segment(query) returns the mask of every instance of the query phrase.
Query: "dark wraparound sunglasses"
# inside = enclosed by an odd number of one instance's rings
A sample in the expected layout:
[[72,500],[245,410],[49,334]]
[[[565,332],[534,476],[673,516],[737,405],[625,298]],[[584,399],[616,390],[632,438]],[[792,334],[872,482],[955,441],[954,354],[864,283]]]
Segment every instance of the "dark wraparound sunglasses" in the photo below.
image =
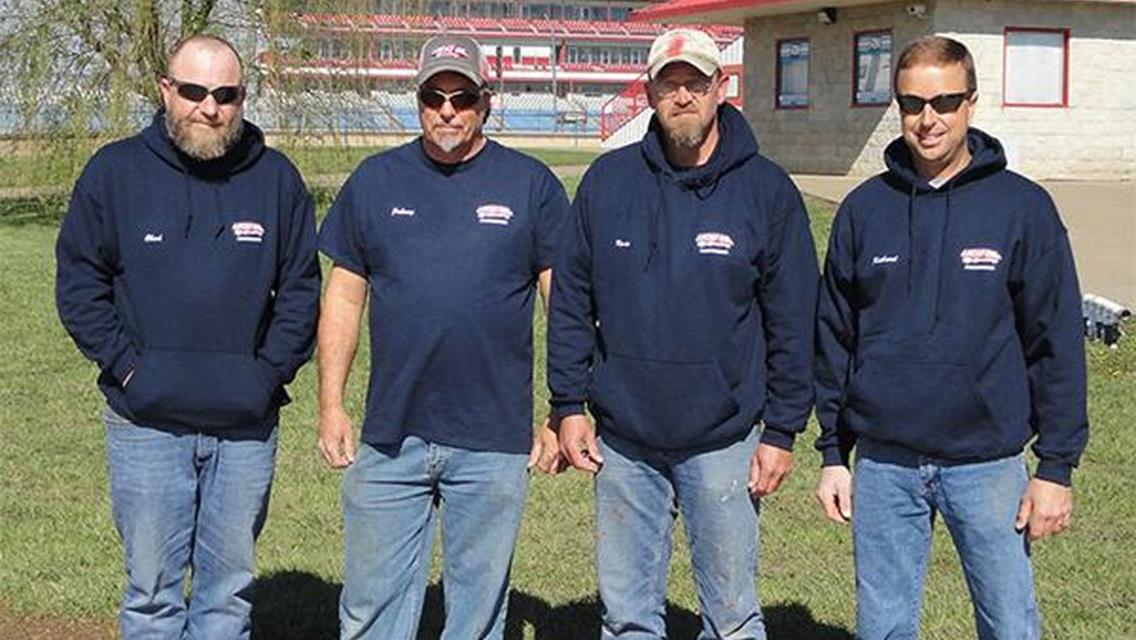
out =
[[473,108],[481,98],[481,92],[464,89],[449,93],[443,92],[437,89],[427,88],[421,88],[418,93],[419,100],[430,109],[436,110],[441,109],[446,102],[450,103],[455,110],[459,111]]
[[917,115],[923,112],[925,105],[930,104],[933,110],[939,114],[947,114],[956,112],[964,101],[968,99],[973,95],[973,91],[967,91],[958,93],[942,94],[927,99],[912,95],[897,95],[896,99],[902,113],[906,115]]
[[245,88],[241,86],[220,86],[211,90],[199,84],[183,82],[167,76],[166,80],[175,88],[179,96],[187,100],[197,103],[202,102],[207,96],[212,95],[216,103],[220,105],[225,105],[239,102],[245,96]]

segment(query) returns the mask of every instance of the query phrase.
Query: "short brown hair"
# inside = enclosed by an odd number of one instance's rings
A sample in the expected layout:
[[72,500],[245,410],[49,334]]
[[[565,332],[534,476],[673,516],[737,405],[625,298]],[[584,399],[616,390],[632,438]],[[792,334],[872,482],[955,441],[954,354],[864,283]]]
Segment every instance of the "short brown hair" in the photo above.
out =
[[224,38],[213,34],[203,33],[199,33],[182,38],[177,41],[170,49],[165,62],[165,73],[169,73],[169,68],[173,61],[184,48],[191,44],[203,44],[223,47],[229,50],[234,56],[238,63],[238,68],[241,73],[243,81],[244,66],[243,59],[233,44]]
[[977,90],[976,72],[973,59],[968,49],[959,41],[942,36],[931,35],[921,37],[907,44],[898,57],[893,73],[893,90],[898,91],[898,78],[901,71],[920,64],[929,64],[938,66],[954,64],[960,64],[966,72],[967,91],[972,92]]

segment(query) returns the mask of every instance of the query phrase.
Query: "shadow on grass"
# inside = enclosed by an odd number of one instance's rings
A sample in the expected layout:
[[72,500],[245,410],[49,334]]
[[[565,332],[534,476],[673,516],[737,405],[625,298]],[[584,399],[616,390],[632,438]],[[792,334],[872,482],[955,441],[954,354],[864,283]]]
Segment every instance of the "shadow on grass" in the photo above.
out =
[[[341,585],[304,572],[284,571],[259,578],[254,586],[252,619],[254,640],[317,640],[338,638],[338,601]],[[539,597],[513,589],[511,593],[505,635],[506,640],[523,640],[526,628],[532,628],[534,640],[590,640],[599,637],[600,625],[598,600],[591,598],[554,606]],[[799,602],[765,607],[766,626],[770,636],[779,640],[852,640],[853,635],[845,629],[816,621],[807,607]],[[417,640],[435,640],[440,637],[444,621],[444,599],[441,585],[428,586]],[[667,635],[676,640],[694,639],[702,624],[696,612],[667,603]]]

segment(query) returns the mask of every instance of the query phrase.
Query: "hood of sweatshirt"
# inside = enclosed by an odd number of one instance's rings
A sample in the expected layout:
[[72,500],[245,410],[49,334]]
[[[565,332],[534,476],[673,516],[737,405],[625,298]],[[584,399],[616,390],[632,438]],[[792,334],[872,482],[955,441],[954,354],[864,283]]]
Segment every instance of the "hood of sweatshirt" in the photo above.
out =
[[263,155],[265,148],[263,131],[250,122],[244,119],[240,138],[222,157],[213,160],[205,161],[195,159],[178,148],[170,136],[165,120],[166,112],[161,108],[154,116],[150,124],[141,134],[147,148],[164,162],[185,176],[186,197],[189,203],[184,231],[188,237],[197,216],[192,196],[191,179],[199,179],[213,185],[214,202],[201,208],[212,209],[215,213],[213,225],[220,230],[224,223],[220,216],[223,187],[232,176],[248,169]]
[[644,157],[652,171],[658,176],[674,182],[687,189],[698,191],[704,198],[703,190],[712,190],[722,176],[742,165],[758,153],[758,142],[740,111],[728,104],[723,104],[718,109],[719,143],[706,164],[688,169],[673,167],[665,156],[664,139],[666,135],[657,115],[653,116],[641,147]]
[[[1002,145],[997,139],[976,128],[969,128],[966,140],[972,159],[966,168],[939,187],[940,191],[959,187],[1006,168],[1006,159]],[[891,142],[885,150],[885,164],[888,170],[886,178],[892,185],[914,194],[936,190],[927,179],[920,175],[916,169],[911,151],[903,138],[899,137]]]

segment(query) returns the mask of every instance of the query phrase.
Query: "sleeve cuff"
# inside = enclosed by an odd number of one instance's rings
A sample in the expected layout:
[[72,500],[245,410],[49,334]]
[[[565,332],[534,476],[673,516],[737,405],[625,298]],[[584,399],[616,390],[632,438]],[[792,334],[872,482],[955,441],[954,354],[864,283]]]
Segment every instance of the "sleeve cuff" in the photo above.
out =
[[760,440],[761,444],[767,444],[791,452],[793,449],[795,434],[790,432],[786,432],[770,425],[766,425],[762,432]]
[[556,421],[572,415],[585,415],[584,402],[567,402],[565,403],[557,403],[552,405],[551,415]]
[[849,466],[849,456],[842,452],[840,446],[830,446],[821,450],[822,462],[822,467],[833,466]]
[[1066,487],[1071,486],[1071,477],[1074,466],[1057,460],[1041,460],[1038,464],[1034,477],[1059,484]]

